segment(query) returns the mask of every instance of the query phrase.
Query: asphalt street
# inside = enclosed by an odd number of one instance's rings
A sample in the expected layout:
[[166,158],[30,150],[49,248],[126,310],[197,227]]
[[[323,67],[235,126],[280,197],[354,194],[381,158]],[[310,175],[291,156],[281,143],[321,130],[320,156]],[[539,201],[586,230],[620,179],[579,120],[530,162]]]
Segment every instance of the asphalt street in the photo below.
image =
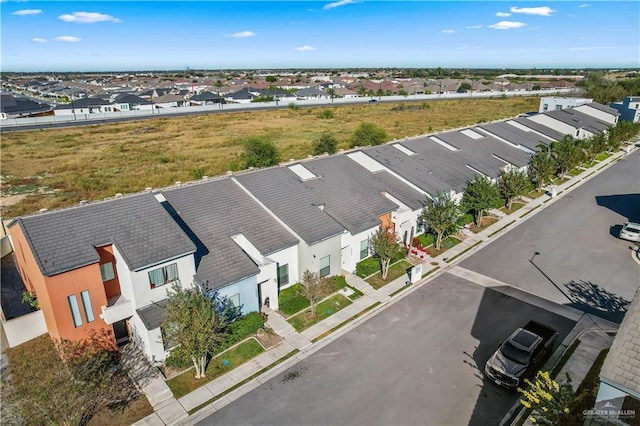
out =
[[627,221],[640,221],[640,149],[630,155],[567,194],[471,257],[462,262],[460,266],[528,291],[561,304],[572,306],[619,323],[624,315],[626,303],[631,300],[635,291],[640,285],[640,265],[633,260],[631,248],[637,244],[618,239],[618,234],[622,224]]
[[501,388],[482,378],[481,369],[498,345],[516,328],[533,318],[560,330],[562,340],[573,326],[574,322],[493,290],[481,287],[449,274],[443,274],[309,357],[205,419],[200,424],[237,425],[241,424],[262,425],[479,425],[496,424],[515,402],[519,394]]

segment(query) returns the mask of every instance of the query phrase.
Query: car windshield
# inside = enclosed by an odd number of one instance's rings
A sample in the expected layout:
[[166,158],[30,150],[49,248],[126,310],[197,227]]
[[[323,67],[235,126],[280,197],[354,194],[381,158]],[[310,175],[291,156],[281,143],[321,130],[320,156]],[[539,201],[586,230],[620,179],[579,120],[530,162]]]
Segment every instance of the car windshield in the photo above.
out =
[[640,229],[635,227],[631,225],[627,225],[625,228],[625,231],[636,234],[640,233]]
[[526,365],[529,359],[529,353],[516,347],[509,342],[506,342],[501,349],[501,353],[507,358],[519,364]]

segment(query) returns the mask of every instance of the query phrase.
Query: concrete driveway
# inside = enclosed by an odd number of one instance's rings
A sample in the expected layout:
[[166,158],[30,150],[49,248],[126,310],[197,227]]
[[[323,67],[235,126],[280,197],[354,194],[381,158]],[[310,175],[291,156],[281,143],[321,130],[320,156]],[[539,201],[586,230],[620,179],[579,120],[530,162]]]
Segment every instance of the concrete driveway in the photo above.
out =
[[515,402],[519,394],[502,389],[483,379],[480,370],[497,346],[516,328],[533,318],[558,329],[562,340],[574,325],[573,321],[496,291],[478,286],[455,276],[444,273],[309,357],[205,419],[200,424],[307,425],[477,425],[496,424]]
[[622,223],[629,221],[640,221],[640,151],[636,151],[550,205],[473,256],[462,262],[460,266],[528,291],[561,304],[569,305],[619,323],[623,317],[627,304],[640,284],[640,265],[632,258],[635,244],[617,238]]

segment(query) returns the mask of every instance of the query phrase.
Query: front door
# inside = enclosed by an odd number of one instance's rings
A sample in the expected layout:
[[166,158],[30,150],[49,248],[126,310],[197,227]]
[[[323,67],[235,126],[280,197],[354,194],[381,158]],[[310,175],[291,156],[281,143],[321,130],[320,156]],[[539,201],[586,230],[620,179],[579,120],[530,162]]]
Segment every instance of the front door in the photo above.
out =
[[129,340],[129,335],[126,320],[123,320],[113,323],[113,329],[117,345],[121,345],[127,343]]

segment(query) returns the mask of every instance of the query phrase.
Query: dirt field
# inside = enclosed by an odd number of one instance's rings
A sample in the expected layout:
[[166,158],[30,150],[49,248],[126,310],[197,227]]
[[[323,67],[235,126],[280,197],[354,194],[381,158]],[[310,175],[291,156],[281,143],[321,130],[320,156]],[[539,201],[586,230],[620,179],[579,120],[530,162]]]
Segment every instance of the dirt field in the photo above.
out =
[[[521,113],[537,109],[540,100],[536,97],[522,98],[472,99],[405,103],[381,103],[330,107],[334,117],[325,118],[319,113],[326,108],[308,108],[253,112],[239,112],[189,117],[152,119],[143,121],[64,129],[41,130],[3,134],[0,142],[2,186],[2,218],[36,212],[41,208],[55,208],[77,204],[81,200],[98,200],[120,193],[136,192],[148,187],[165,187],[177,181],[183,182],[221,174],[237,168],[243,138],[254,136],[268,136],[280,150],[282,161],[304,158],[311,154],[313,141],[326,131],[333,134],[339,142],[339,149],[348,148],[350,135],[361,122],[372,122],[385,129],[391,140],[466,126],[515,116]],[[6,198],[14,195],[27,195],[23,197]]]

